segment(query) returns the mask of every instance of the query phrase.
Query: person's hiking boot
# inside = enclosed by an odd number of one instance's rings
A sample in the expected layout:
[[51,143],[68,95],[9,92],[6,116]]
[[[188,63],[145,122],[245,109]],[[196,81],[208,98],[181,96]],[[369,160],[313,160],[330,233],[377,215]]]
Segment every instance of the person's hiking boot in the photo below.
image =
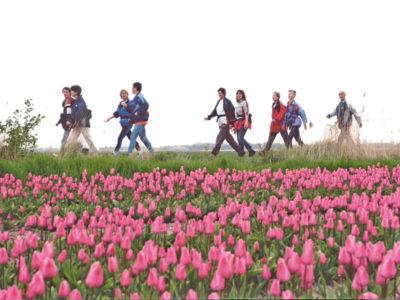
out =
[[249,157],[251,157],[255,155],[257,153],[253,150],[252,150],[250,151],[249,152]]

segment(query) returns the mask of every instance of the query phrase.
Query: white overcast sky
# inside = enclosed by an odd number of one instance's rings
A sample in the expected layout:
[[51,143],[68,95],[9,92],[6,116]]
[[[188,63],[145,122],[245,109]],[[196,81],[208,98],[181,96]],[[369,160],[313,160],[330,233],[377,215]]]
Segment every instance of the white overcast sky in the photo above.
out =
[[227,88],[228,98],[234,100],[236,90],[240,88],[246,91],[254,121],[252,130],[247,136],[250,142],[261,143],[267,140],[270,120],[272,90],[281,91],[283,101],[287,102],[287,89],[297,89],[297,98],[315,127],[302,135],[307,143],[322,139],[326,125],[330,123],[325,117],[337,105],[339,89],[346,90],[349,100],[359,111],[363,110],[364,127],[361,133],[363,140],[382,142],[400,141],[399,102],[400,75],[399,8],[398,1],[265,1],[172,0],[152,1],[68,1],[16,0],[0,2],[0,116],[2,120],[29,97],[33,99],[37,110],[47,116],[38,130],[40,147],[59,147],[63,129],[54,126],[61,110],[62,87],[77,84],[83,87],[83,96],[93,113],[92,133],[96,146],[114,146],[120,128],[117,121],[103,122],[115,109],[119,101],[119,92],[123,87],[130,90],[133,81],[142,81],[144,95],[150,103],[150,121],[147,127],[148,136],[154,146],[214,142],[217,131],[216,121],[204,122],[203,118],[213,107],[217,99],[217,89],[221,86]]

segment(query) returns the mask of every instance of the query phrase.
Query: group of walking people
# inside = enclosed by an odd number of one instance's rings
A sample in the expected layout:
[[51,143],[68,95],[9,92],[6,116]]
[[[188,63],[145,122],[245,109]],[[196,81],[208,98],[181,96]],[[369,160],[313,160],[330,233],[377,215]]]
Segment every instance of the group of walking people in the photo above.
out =
[[[114,150],[114,154],[118,153],[121,147],[123,139],[126,137],[131,140],[128,149],[128,154],[131,154],[135,148],[140,152],[140,147],[137,141],[138,136],[145,146],[150,152],[154,152],[152,145],[146,135],[145,127],[149,118],[149,105],[142,93],[142,84],[139,82],[134,82],[132,88],[132,93],[136,96],[130,101],[129,94],[127,90],[123,89],[120,93],[121,100],[118,105],[116,110],[105,122],[109,121],[113,118],[120,118],[121,131],[118,137],[116,146]],[[66,146],[73,143],[77,143],[81,134],[88,145],[91,152],[96,154],[97,150],[93,142],[89,131],[91,115],[91,111],[87,107],[82,95],[82,88],[77,85],[70,87],[65,87],[62,91],[65,98],[62,103],[63,111],[57,124],[61,124],[64,130],[64,133],[61,144],[61,152],[63,152]]]
[[[212,155],[218,155],[222,144],[226,140],[231,147],[237,152],[239,156],[245,156],[245,147],[250,157],[254,155],[255,151],[245,137],[247,130],[251,129],[252,115],[249,111],[249,105],[243,90],[237,90],[236,95],[236,100],[237,104],[235,107],[230,100],[226,98],[226,90],[219,87],[218,92],[219,100],[210,114],[204,120],[209,120],[217,116],[219,130],[214,147],[212,151]],[[300,130],[302,125],[306,131],[308,122],[305,111],[295,100],[296,94],[296,90],[288,90],[288,101],[286,106],[280,101],[280,92],[273,92],[272,97],[272,119],[270,125],[269,137],[267,142],[260,154],[265,154],[270,150],[277,135],[280,134],[285,144],[286,148],[292,148],[292,142],[294,138],[301,148],[304,144],[301,138]],[[362,127],[361,119],[354,108],[346,101],[346,95],[344,91],[339,91],[340,102],[332,113],[327,115],[327,119],[336,116],[338,121],[337,123],[340,130],[338,141],[340,145],[346,140],[350,143],[353,143],[350,131],[352,125],[353,115],[356,120],[359,127]],[[237,134],[237,143],[230,132],[231,128]]]
[[[221,87],[218,91],[218,100],[212,111],[204,120],[210,120],[215,117],[219,128],[214,148],[211,152],[214,156],[218,155],[224,140],[241,156],[245,156],[245,149],[251,158],[256,152],[245,138],[246,133],[252,126],[252,116],[244,90],[239,89],[236,93],[236,106],[226,96],[226,90]],[[147,137],[145,128],[149,119],[149,105],[142,93],[142,86],[141,82],[134,82],[132,88],[134,98],[130,101],[128,91],[124,89],[120,91],[120,100],[116,109],[110,117],[104,121],[108,122],[114,118],[119,118],[121,129],[113,154],[118,154],[121,148],[122,142],[126,136],[130,141],[127,154],[132,154],[134,149],[142,151],[136,139],[140,138],[147,149],[152,153],[154,152],[152,145]],[[276,136],[280,134],[287,149],[292,147],[293,138],[301,148],[304,144],[301,138],[300,130],[302,125],[306,131],[308,122],[305,111],[295,100],[296,90],[288,90],[288,101],[286,107],[281,101],[280,92],[272,92],[272,113],[268,141],[260,154],[266,154],[271,148]],[[97,149],[94,145],[89,130],[90,126],[91,112],[87,107],[82,95],[82,88],[77,85],[66,87],[62,90],[65,99],[62,104],[63,110],[57,125],[62,124],[64,133],[61,144],[61,152],[69,144],[78,142],[78,138],[82,135],[88,145],[91,152],[96,153]],[[332,113],[328,114],[326,118],[337,117],[337,124],[340,130],[338,141],[340,145],[345,141],[353,143],[350,130],[354,116],[359,127],[362,127],[362,122],[354,107],[347,102],[345,91],[339,91],[340,102]],[[231,129],[237,135],[237,142],[231,134]]]

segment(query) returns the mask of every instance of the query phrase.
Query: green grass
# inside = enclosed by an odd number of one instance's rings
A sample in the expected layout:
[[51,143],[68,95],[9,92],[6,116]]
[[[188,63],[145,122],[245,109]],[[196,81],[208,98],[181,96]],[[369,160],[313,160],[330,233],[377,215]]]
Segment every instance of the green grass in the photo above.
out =
[[129,157],[125,155],[115,156],[108,154],[103,154],[95,156],[81,155],[74,155],[66,158],[56,157],[51,154],[35,154],[14,160],[0,159],[0,177],[7,173],[11,173],[24,180],[29,172],[42,175],[59,174],[65,174],[79,178],[85,168],[90,175],[98,172],[109,173],[110,169],[115,168],[121,175],[129,177],[135,172],[142,172],[151,171],[155,168],[164,168],[171,171],[177,171],[183,166],[189,171],[205,167],[209,172],[213,172],[220,168],[227,168],[241,170],[252,170],[259,171],[266,168],[270,168],[274,170],[281,169],[314,168],[318,167],[333,170],[340,168],[354,168],[358,167],[365,168],[371,165],[386,165],[391,168],[399,164],[400,152],[396,149],[389,152],[380,150],[376,151],[365,147],[344,151],[333,144],[316,144],[300,149],[272,151],[265,156],[257,155],[251,158],[247,156],[242,158],[231,152],[221,153],[218,157],[214,157],[209,153],[182,153],[160,152],[152,156],[141,157],[137,156]]

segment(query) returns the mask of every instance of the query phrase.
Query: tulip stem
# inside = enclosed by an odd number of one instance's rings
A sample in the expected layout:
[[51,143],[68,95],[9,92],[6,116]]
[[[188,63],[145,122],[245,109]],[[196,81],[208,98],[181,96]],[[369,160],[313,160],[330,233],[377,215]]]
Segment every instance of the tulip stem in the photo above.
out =
[[91,289],[91,294],[90,299],[93,300],[94,298],[94,288]]

